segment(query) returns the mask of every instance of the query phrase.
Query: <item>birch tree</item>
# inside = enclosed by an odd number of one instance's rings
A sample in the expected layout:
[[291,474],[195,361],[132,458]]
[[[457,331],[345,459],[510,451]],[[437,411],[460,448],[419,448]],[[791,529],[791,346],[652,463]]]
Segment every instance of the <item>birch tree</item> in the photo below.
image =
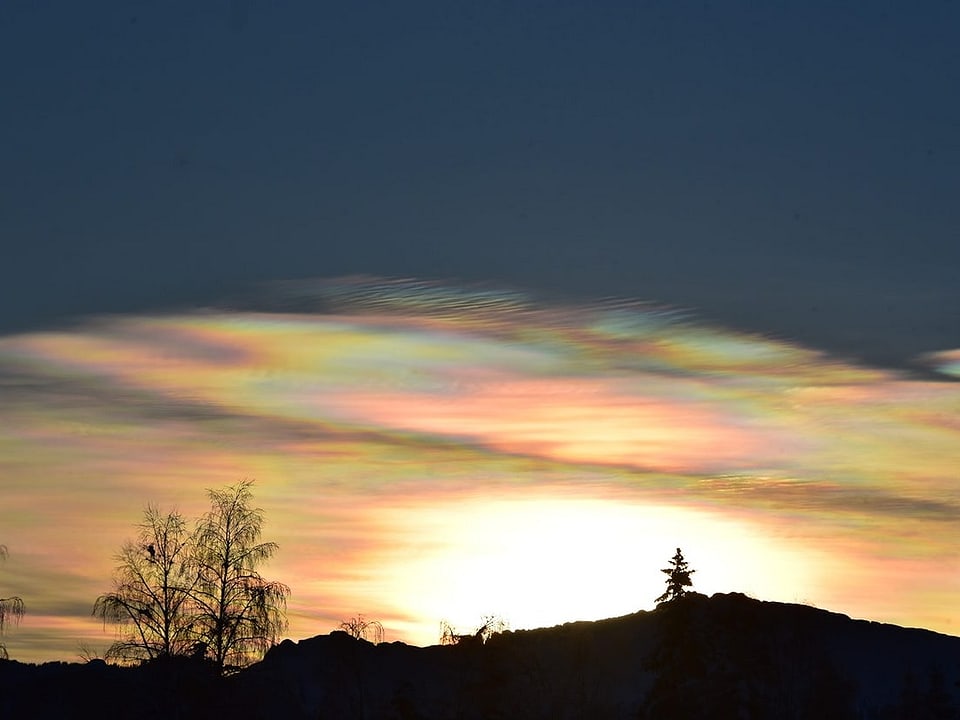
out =
[[197,635],[207,645],[206,652],[222,672],[243,667],[260,658],[270,646],[276,643],[286,626],[286,601],[291,589],[282,583],[264,579],[257,570],[272,557],[278,548],[277,543],[260,541],[263,518],[262,509],[251,507],[251,481],[244,481],[223,490],[207,490],[212,506],[198,523],[195,534],[194,557],[197,569],[197,582],[192,592],[195,608]]
[[93,615],[118,626],[118,638],[106,653],[107,657],[126,663],[188,654],[196,641],[192,594],[198,581],[192,555],[191,537],[185,520],[178,512],[161,513],[158,507],[150,504],[146,508],[135,539],[124,543],[116,558],[118,562],[113,578],[114,590],[97,598],[93,610]]

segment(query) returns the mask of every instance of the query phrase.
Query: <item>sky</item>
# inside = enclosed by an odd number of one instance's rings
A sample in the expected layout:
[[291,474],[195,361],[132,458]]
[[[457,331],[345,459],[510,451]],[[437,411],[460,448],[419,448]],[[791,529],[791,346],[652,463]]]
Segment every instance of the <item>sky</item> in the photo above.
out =
[[266,571],[292,587],[290,637],[310,637],[359,612],[382,619],[389,639],[432,643],[441,618],[467,628],[493,612],[520,628],[650,608],[663,583],[659,570],[681,544],[703,591],[732,590],[955,634],[960,594],[960,489],[960,204],[960,60],[957,3],[415,2],[106,2],[9,2],[0,5],[0,240],[0,540],[10,551],[0,568],[0,596],[22,595],[28,615],[2,638],[13,658],[75,659],[79,643],[102,649],[112,638],[89,615],[95,596],[109,589],[112,559],[149,501],[199,514],[208,489],[251,477],[279,554]]

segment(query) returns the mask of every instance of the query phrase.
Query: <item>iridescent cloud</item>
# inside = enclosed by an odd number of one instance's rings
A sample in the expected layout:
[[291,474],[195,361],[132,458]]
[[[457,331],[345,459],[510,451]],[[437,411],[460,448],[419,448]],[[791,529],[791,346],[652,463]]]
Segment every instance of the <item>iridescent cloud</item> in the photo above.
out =
[[[960,510],[956,469],[960,460],[960,384],[859,366],[795,344],[710,326],[652,304],[613,301],[581,306],[538,304],[519,293],[417,282],[344,280],[285,286],[284,312],[206,311],[176,315],[103,317],[66,330],[0,337],[0,471],[4,480],[0,530],[11,557],[0,569],[0,590],[24,596],[29,615],[5,640],[12,656],[26,660],[75,657],[78,642],[96,650],[111,640],[88,614],[95,596],[108,589],[112,558],[149,500],[194,516],[204,509],[204,490],[251,476],[267,518],[266,534],[283,548],[267,572],[292,586],[291,637],[323,633],[357,611],[382,619],[391,639],[434,642],[441,617],[464,626],[493,611],[524,627],[648,608],[660,591],[659,567],[679,544],[697,569],[697,587],[704,591],[740,590],[771,599],[807,601],[860,616],[952,631],[951,618],[960,601],[960,574],[942,570],[960,556],[955,529]],[[938,367],[947,374],[957,351],[940,354]]]
[[960,378],[960,349],[952,349],[928,354],[923,358],[929,365],[945,375]]

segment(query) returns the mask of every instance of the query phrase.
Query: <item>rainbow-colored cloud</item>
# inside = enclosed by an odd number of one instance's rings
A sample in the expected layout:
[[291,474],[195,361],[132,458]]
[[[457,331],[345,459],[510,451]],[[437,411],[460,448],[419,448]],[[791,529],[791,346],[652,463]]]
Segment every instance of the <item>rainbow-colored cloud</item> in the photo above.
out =
[[281,312],[208,310],[176,315],[101,317],[66,330],[0,337],[0,471],[4,480],[0,530],[11,557],[0,569],[0,591],[23,595],[29,614],[4,640],[12,656],[27,660],[72,657],[79,641],[96,648],[110,641],[87,615],[96,595],[108,589],[112,558],[148,500],[195,514],[203,510],[205,489],[252,476],[280,555],[266,571],[293,587],[290,635],[300,637],[326,632],[357,611],[381,618],[392,638],[431,642],[441,616],[466,624],[484,612],[501,612],[518,627],[648,608],[659,591],[658,569],[679,543],[698,572],[700,590],[742,590],[773,599],[810,601],[861,616],[949,631],[959,603],[960,385],[953,382],[960,349],[937,354],[943,380],[860,366],[787,342],[713,327],[651,304],[610,301],[587,306],[539,304],[519,293],[418,282],[363,279],[285,286]]

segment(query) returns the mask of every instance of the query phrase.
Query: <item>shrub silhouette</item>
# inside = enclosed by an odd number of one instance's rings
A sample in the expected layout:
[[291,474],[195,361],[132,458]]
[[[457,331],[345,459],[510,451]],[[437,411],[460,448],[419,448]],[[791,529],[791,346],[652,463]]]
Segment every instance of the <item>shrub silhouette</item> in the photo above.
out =
[[376,620],[368,620],[361,614],[357,615],[340,623],[339,629],[346,632],[356,639],[362,639],[367,640],[376,644],[383,642],[384,636],[384,629],[382,624]]
[[458,633],[452,625],[446,620],[441,620],[441,630],[440,645],[479,644],[483,644],[495,634],[509,630],[509,622],[496,615],[487,615],[481,617],[482,623],[476,630],[468,633]]

